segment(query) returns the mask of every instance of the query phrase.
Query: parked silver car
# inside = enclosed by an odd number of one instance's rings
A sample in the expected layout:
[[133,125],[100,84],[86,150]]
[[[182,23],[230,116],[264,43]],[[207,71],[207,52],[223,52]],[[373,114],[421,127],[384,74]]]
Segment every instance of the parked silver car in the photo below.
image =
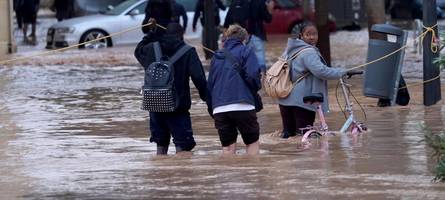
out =
[[[48,29],[47,38],[47,44],[46,48],[50,49],[55,48],[61,48],[90,41],[98,38],[132,28],[140,26],[145,16],[144,13],[148,0],[128,0],[118,5],[106,13],[69,19],[55,24]],[[139,27],[134,30],[120,35],[113,36],[110,38],[79,46],[81,48],[101,48],[129,44],[135,44],[141,40],[144,35]],[[202,25],[198,23],[196,32],[192,32],[192,24],[194,13],[194,5],[196,5],[197,0],[175,0],[185,6],[188,18],[188,24],[185,36],[188,39],[201,37]],[[223,21],[228,10],[220,12],[221,21]]]
[[[144,11],[148,0],[129,0],[120,4],[113,9],[103,14],[93,15],[69,19],[55,24],[48,29],[47,38],[47,48],[57,48],[64,47],[90,41],[110,34],[134,27],[140,26],[144,17]],[[135,41],[140,40],[143,36],[140,29],[136,29],[121,35],[117,35],[110,38],[80,46],[80,48],[97,48],[110,47],[116,45],[135,43]]]

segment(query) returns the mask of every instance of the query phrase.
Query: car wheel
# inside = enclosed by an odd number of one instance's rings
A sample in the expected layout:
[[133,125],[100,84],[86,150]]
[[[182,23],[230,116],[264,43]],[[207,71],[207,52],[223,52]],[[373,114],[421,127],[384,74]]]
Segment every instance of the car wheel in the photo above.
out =
[[[83,48],[90,49],[97,49],[102,48],[111,47],[111,38],[105,38],[107,39],[103,39],[85,44],[79,46],[80,49],[85,49]],[[90,30],[83,34],[80,40],[80,43],[83,43],[95,40],[99,38],[107,36],[108,34],[107,35],[104,31],[98,30]]]

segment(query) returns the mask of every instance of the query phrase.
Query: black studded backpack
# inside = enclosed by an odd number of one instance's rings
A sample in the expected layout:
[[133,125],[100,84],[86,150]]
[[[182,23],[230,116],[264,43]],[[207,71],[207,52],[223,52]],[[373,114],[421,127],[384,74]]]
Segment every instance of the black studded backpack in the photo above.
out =
[[175,90],[174,85],[174,69],[173,64],[183,56],[190,48],[192,47],[186,44],[182,47],[172,56],[167,60],[163,59],[163,57],[159,42],[155,42],[153,46],[155,54],[155,62],[151,63],[145,71],[145,78],[143,88],[142,87],[143,95],[142,110],[146,110],[150,112],[173,112],[177,107],[179,103],[179,99],[177,99]]

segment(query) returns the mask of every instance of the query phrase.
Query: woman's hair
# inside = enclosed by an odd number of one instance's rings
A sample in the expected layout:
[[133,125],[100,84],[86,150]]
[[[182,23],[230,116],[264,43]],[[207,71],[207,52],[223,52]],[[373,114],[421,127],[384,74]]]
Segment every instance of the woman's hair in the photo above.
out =
[[243,28],[240,26],[236,24],[234,25],[230,25],[226,31],[225,31],[224,35],[225,39],[237,39],[241,41],[243,41],[247,40],[248,36],[248,32]]
[[293,36],[301,39],[301,36],[306,28],[310,26],[314,26],[315,28],[315,26],[312,22],[308,21],[305,21],[299,24],[297,24],[297,26]]

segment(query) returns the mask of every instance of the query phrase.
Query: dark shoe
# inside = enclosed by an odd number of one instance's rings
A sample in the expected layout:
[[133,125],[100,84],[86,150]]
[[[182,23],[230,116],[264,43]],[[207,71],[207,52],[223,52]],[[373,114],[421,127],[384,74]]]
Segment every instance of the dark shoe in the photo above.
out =
[[290,137],[296,136],[296,133],[294,132],[290,133],[287,131],[283,131],[280,136],[281,138],[286,139]]
[[380,107],[386,107],[391,106],[391,100],[389,99],[379,99],[377,106]]
[[157,155],[167,155],[168,150],[168,146],[162,146],[158,145],[157,148]]
[[176,146],[176,155],[189,156],[193,155],[191,151],[192,150],[186,150],[178,146]]

